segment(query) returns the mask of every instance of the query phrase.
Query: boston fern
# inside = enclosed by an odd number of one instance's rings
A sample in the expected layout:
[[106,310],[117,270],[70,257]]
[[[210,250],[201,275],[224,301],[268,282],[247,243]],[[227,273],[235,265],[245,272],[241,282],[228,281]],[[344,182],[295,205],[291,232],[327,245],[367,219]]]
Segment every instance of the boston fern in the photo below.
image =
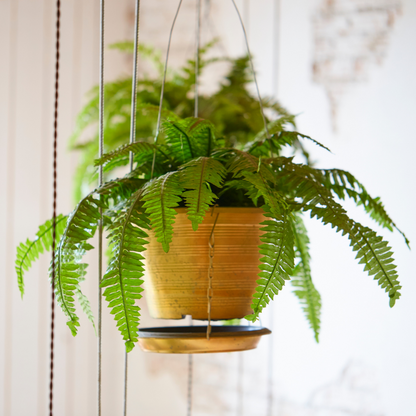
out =
[[[79,322],[74,303],[77,296],[86,314],[91,318],[89,304],[80,291],[80,285],[85,278],[87,265],[82,262],[83,254],[92,247],[89,243],[99,224],[101,211],[111,251],[108,267],[101,283],[106,299],[129,352],[138,338],[140,311],[135,301],[141,297],[144,272],[143,254],[149,239],[149,229],[167,253],[173,237],[173,227],[178,207],[186,207],[188,217],[195,232],[214,203],[220,206],[262,207],[266,219],[261,225],[262,234],[259,249],[261,260],[256,289],[253,295],[252,312],[246,319],[255,322],[262,311],[290,279],[317,340],[319,335],[321,298],[312,281],[309,250],[309,239],[302,217],[308,213],[347,237],[358,261],[388,295],[391,308],[400,297],[400,286],[390,247],[386,241],[369,228],[351,219],[339,202],[347,197],[364,207],[367,213],[381,225],[391,230],[396,227],[378,198],[372,198],[361,183],[349,173],[341,170],[324,170],[294,162],[293,157],[282,157],[282,149],[286,146],[293,146],[295,141],[312,139],[295,131],[290,117],[283,116],[269,124],[270,138],[262,131],[251,141],[240,147],[225,145],[226,139],[218,136],[212,123],[201,118],[165,119],[157,144],[141,141],[119,147],[95,161],[95,167],[102,166],[106,172],[127,164],[129,152],[133,152],[134,168],[126,177],[109,181],[83,198],[68,217],[58,216],[57,235],[61,237],[56,251],[55,270],[55,286],[57,302],[67,316],[70,329],[75,336]],[[29,241],[19,246],[16,267],[20,289],[23,293],[23,273],[44,249],[49,251],[51,244],[51,222],[47,221],[40,229],[34,242]]]

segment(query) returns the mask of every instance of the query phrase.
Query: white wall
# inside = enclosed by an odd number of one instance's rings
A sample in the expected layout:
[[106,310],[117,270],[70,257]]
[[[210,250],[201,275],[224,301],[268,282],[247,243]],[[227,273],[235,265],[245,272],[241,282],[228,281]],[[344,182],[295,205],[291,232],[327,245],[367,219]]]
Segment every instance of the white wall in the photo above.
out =
[[[322,340],[317,346],[290,289],[283,292],[274,306],[274,376],[275,380],[274,415],[333,416],[353,414],[395,416],[413,416],[416,412],[413,395],[416,385],[416,360],[413,352],[416,346],[414,297],[416,289],[410,262],[415,256],[407,250],[400,236],[379,231],[392,242],[403,284],[403,296],[393,309],[389,310],[387,297],[355,262],[344,239],[313,221],[307,221],[311,231],[314,277],[323,299]],[[21,301],[17,288],[13,264],[16,244],[35,232],[38,224],[51,215],[51,170],[54,40],[54,9],[52,0],[1,0],[0,8],[0,169],[2,200],[0,207],[0,262],[3,268],[0,284],[0,303],[3,308],[0,320],[1,344],[0,415],[46,414],[48,383],[49,292],[46,271],[49,257],[45,256],[27,277],[25,300]],[[299,114],[299,129],[332,148],[333,155],[310,147],[321,167],[341,167],[352,171],[374,195],[380,195],[391,215],[406,232],[411,241],[416,241],[416,229],[410,213],[415,198],[404,193],[413,186],[412,159],[415,152],[415,129],[412,118],[416,102],[416,83],[414,79],[416,52],[411,43],[416,34],[416,5],[410,0],[403,1],[403,13],[394,26],[384,62],[370,71],[368,82],[355,86],[344,96],[339,109],[337,134],[332,131],[328,101],[324,89],[312,82],[311,64],[313,51],[312,18],[320,1],[281,0],[278,97],[289,110]],[[70,182],[76,159],[66,154],[66,143],[84,94],[98,79],[98,1],[67,0],[63,5],[59,140],[59,211],[70,211],[71,205]],[[269,342],[265,339],[256,352],[195,357],[194,415],[235,415],[242,396],[245,416],[266,414],[267,361]],[[69,335],[62,314],[58,310],[56,336],[55,413],[69,416],[95,414],[96,341],[88,322],[84,321],[76,340]],[[136,348],[130,357],[129,414],[185,415],[187,358],[144,354]],[[237,2],[244,9],[250,2],[248,29],[262,93],[273,94],[273,0],[244,1]],[[123,349],[111,318],[105,311],[104,334],[103,415],[117,415],[122,409]],[[154,10],[155,2],[142,0],[141,40],[162,45],[167,40],[169,23],[177,2],[165,2],[158,17]],[[214,23],[218,32],[224,34],[227,51],[234,56],[243,52],[243,39],[230,3],[212,0]],[[107,0],[107,43],[132,37],[131,15],[132,1]],[[192,1],[184,0],[184,10],[175,33],[172,60],[175,65],[193,50]],[[106,53],[106,78],[111,79],[130,70],[125,59],[115,51]],[[92,265],[87,290],[95,309],[95,269]],[[150,320],[143,303],[143,324],[164,324]],[[368,224],[360,210],[352,210],[354,218]],[[243,396],[238,395],[239,377],[242,381]],[[244,363],[243,374],[237,372],[241,358]]]

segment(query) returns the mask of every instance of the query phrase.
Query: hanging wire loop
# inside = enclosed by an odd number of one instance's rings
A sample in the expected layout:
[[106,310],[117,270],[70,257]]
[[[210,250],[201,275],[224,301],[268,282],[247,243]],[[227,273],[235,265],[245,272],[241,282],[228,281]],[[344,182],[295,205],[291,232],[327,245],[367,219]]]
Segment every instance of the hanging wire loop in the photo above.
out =
[[[133,63],[132,86],[131,111],[130,136],[130,144],[134,143],[136,138],[136,115],[137,93],[137,83],[138,61],[138,54],[139,32],[139,26],[140,4],[140,0],[136,0],[135,19],[135,29],[134,50]],[[134,170],[133,169],[133,152],[130,152],[129,157],[130,167],[130,171]]]
[[57,186],[57,149],[58,127],[58,113],[59,91],[59,71],[60,49],[60,21],[61,15],[60,4],[61,6],[60,0],[57,0],[56,7],[56,52],[55,75],[55,90],[54,113],[54,129],[53,152],[53,209],[52,232],[52,280],[51,307],[50,347],[50,373],[49,396],[49,415],[53,416],[53,390],[54,368],[54,332],[55,310],[55,261],[56,239]]
[[197,7],[196,30],[196,40],[195,63],[195,102],[194,117],[196,118],[198,117],[199,107],[199,64],[200,48],[201,26],[201,0],[197,0]]
[[[156,145],[160,130],[161,118],[163,101],[164,91],[166,81],[168,62],[173,31],[183,0],[180,0],[174,17],[170,31],[165,61],[163,78],[162,82],[160,99],[159,106],[157,122],[154,142]],[[156,150],[154,150],[153,157],[151,172],[151,178],[153,178],[155,164],[156,154]]]
[[262,101],[255,71],[252,57],[249,46],[248,39],[246,31],[241,15],[235,2],[235,0],[231,0],[237,13],[243,31],[247,52],[249,59],[253,77],[258,97],[260,109],[262,116],[265,130],[267,138],[270,140],[270,136],[266,118],[265,116],[264,109]]
[[[97,412],[98,416],[101,416],[101,401],[102,391],[101,387],[102,377],[102,290],[100,285],[103,274],[102,266],[103,258],[103,215],[102,208],[99,208],[100,218],[98,230],[98,328],[97,351],[97,357],[98,361],[97,366]],[[102,158],[104,151],[104,34],[105,12],[105,0],[100,0],[100,38],[99,55],[100,59],[99,68],[99,157]],[[99,173],[98,184],[100,187],[103,183],[103,167],[99,165]]]

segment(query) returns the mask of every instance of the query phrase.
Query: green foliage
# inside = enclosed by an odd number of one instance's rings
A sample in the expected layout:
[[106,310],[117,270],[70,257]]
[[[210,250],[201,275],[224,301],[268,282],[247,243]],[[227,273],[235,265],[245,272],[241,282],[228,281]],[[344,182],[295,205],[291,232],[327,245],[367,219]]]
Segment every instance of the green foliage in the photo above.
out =
[[[190,61],[178,72],[171,72],[166,83],[162,127],[158,138],[154,139],[160,93],[160,81],[146,76],[138,82],[137,143],[128,144],[130,123],[131,78],[105,84],[105,155],[94,162],[98,149],[96,136],[83,141],[85,134],[98,122],[98,89],[92,91],[90,100],[79,115],[71,146],[83,152],[76,180],[76,193],[79,198],[89,187],[89,178],[96,175],[98,166],[102,166],[107,179],[119,168],[128,164],[129,154],[133,153],[134,169],[122,178],[109,181],[83,198],[69,217],[59,216],[57,234],[60,238],[55,257],[55,291],[57,301],[68,319],[68,325],[75,336],[79,322],[74,301],[75,296],[89,319],[94,322],[89,302],[82,293],[80,285],[85,278],[87,265],[81,262],[86,251],[92,248],[88,241],[93,237],[101,218],[109,238],[110,261],[101,285],[127,349],[131,351],[137,341],[140,311],[134,300],[141,298],[143,278],[143,253],[149,238],[155,237],[167,253],[172,239],[177,207],[186,207],[193,229],[197,230],[208,210],[215,204],[222,206],[262,206],[267,218],[262,224],[260,272],[252,302],[252,313],[245,318],[254,321],[290,278],[317,341],[320,333],[321,298],[312,281],[308,236],[300,214],[307,212],[347,236],[358,261],[388,294],[392,307],[400,296],[400,284],[389,245],[371,229],[352,220],[339,202],[349,197],[382,226],[392,231],[396,228],[407,239],[388,215],[380,199],[371,197],[362,184],[348,172],[335,169],[325,170],[312,168],[307,152],[301,142],[306,139],[323,148],[328,149],[310,137],[296,131],[295,119],[274,101],[264,100],[270,137],[266,135],[258,102],[248,91],[248,58],[231,59],[231,68],[218,90],[210,96],[199,96],[199,118],[192,117],[194,105],[192,93],[195,81],[195,63]],[[50,232],[51,222],[42,225],[35,240],[19,245],[16,263],[19,288],[23,294],[23,274],[43,250],[50,250],[51,240]],[[142,48],[140,52],[153,61],[158,72],[161,68],[161,62],[151,49]],[[219,59],[204,59],[209,45],[201,52],[201,70]],[[122,51],[131,50],[131,43],[122,43],[115,46]],[[282,157],[283,148],[289,149],[294,157]],[[298,154],[303,156],[306,164],[294,163]]]
[[253,296],[252,309],[254,313],[244,318],[253,322],[257,320],[259,315],[271,300],[281,291],[287,280],[290,280],[294,265],[294,248],[293,233],[288,214],[283,214],[279,216],[275,216],[270,213],[270,208],[264,205],[265,216],[271,218],[262,223],[263,227],[261,229],[264,233],[260,239],[263,244],[259,245],[260,252],[264,257],[260,258],[262,263],[259,267],[261,271],[258,275],[261,278],[257,281],[258,285]]
[[357,255],[360,264],[365,264],[364,270],[368,272],[390,296],[390,307],[394,306],[395,302],[400,296],[400,286],[397,279],[396,267],[393,263],[392,253],[386,242],[373,231],[350,219],[343,207],[334,200],[329,189],[318,180],[321,179],[319,171],[304,165],[296,165],[288,159],[281,165],[280,178],[296,197],[302,199],[301,206],[302,210],[310,212],[311,216],[319,219],[325,224],[330,224],[336,231],[340,231],[350,239],[350,244]]
[[153,230],[158,241],[162,243],[162,246],[165,252],[169,252],[169,245],[172,240],[173,232],[173,225],[175,220],[176,212],[174,208],[178,206],[181,200],[180,196],[183,191],[180,182],[180,176],[175,172],[170,172],[162,176],[149,182],[144,191],[142,200],[146,202],[142,205],[146,210],[146,214],[149,216]]
[[323,182],[326,188],[330,189],[337,197],[343,200],[348,197],[354,200],[358,205],[362,205],[368,214],[380,225],[392,231],[395,229],[401,234],[405,240],[406,245],[410,248],[410,243],[406,236],[397,226],[387,213],[379,197],[374,198],[370,196],[364,186],[350,173],[343,170],[335,169],[330,169],[328,170],[321,170],[324,177]]
[[110,262],[101,283],[101,287],[105,288],[103,295],[109,303],[112,313],[125,342],[127,352],[131,351],[138,339],[139,307],[135,305],[135,299],[140,299],[142,290],[141,286],[143,282],[142,278],[144,269],[143,262],[144,258],[141,254],[145,249],[147,235],[144,229],[149,228],[147,218],[140,210],[143,190],[139,188],[126,203],[108,228],[110,243],[112,250]]
[[[22,298],[24,294],[24,272],[29,270],[33,262],[38,259],[41,253],[51,250],[53,238],[52,232],[53,222],[52,220],[48,220],[40,226],[34,241],[27,239],[25,243],[21,243],[17,248],[15,266],[16,274],[17,272],[18,285]],[[55,240],[59,241],[65,228],[67,216],[61,214],[56,217],[56,225]]]
[[[199,149],[199,144],[195,142],[195,156],[209,156],[209,151],[216,146],[213,141],[226,140],[226,146],[242,145],[253,140],[263,126],[263,122],[257,98],[250,93],[248,87],[252,79],[247,57],[232,59],[215,57],[207,59],[206,54],[215,45],[215,41],[205,45],[200,52],[200,74],[219,61],[229,61],[230,70],[213,95],[199,95],[199,115],[205,121],[200,125],[212,135],[212,140],[202,143],[204,147]],[[80,159],[74,180],[74,200],[78,201],[89,192],[91,182],[96,180],[96,172],[94,168],[94,160],[98,154],[98,113],[99,105],[98,86],[89,93],[89,100],[77,117],[75,130],[70,140],[70,149],[80,153]],[[161,85],[161,74],[163,67],[160,52],[144,45],[139,45],[139,52],[142,59],[149,61],[156,70],[155,75],[140,74],[144,77],[138,80],[136,123],[136,136],[140,142],[153,142],[155,133]],[[106,83],[104,87],[105,103],[104,126],[105,152],[109,153],[120,146],[129,142],[131,92],[131,77]],[[189,60],[179,71],[169,70],[164,93],[162,117],[173,123],[194,115],[194,100],[192,95],[195,79],[195,61]],[[294,127],[294,118],[278,103],[271,99],[263,98],[263,106],[268,109],[271,120],[282,117],[287,121],[286,125]],[[105,169],[105,177],[109,178],[113,169],[127,164],[128,155],[113,165],[109,163]],[[133,52],[133,42],[121,42],[111,46],[123,52]],[[148,168],[149,162],[142,164],[141,173]],[[179,152],[178,164],[186,163]],[[215,125],[218,139],[215,138],[211,125]],[[295,148],[302,149],[297,141]],[[162,131],[159,142],[164,140]],[[184,141],[184,152],[188,150]],[[163,167],[157,174],[162,174]],[[186,141],[184,134],[181,138]]]
[[309,244],[310,243],[306,228],[300,215],[296,214],[291,219],[292,229],[294,237],[295,252],[297,263],[293,271],[291,282],[295,289],[294,292],[299,299],[306,317],[314,333],[316,341],[319,341],[321,306],[321,297],[314,285],[312,280],[310,263]]
[[[55,296],[57,303],[61,308],[68,319],[67,323],[73,335],[76,336],[78,323],[79,319],[76,313],[74,301],[74,293],[79,290],[79,285],[86,274],[87,264],[80,262],[86,251],[93,248],[87,241],[94,236],[100,217],[100,209],[106,208],[106,204],[90,194],[79,203],[73,212],[69,215],[66,227],[59,243],[56,249],[55,260]],[[52,278],[52,266],[49,271],[50,278]]]
[[214,159],[206,157],[200,157],[189,162],[182,166],[181,184],[187,190],[181,195],[185,199],[185,203],[188,209],[188,218],[191,220],[194,231],[198,230],[198,225],[202,222],[206,213],[218,197],[211,190],[210,184],[215,186],[221,188],[223,179],[227,171],[222,164]]

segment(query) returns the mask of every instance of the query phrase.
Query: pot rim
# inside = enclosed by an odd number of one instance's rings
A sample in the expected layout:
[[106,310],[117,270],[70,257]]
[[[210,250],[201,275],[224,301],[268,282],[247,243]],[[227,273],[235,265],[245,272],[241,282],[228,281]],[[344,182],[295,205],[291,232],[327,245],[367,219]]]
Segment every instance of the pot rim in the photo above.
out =
[[[264,213],[264,209],[257,207],[221,207],[215,206],[215,213],[226,213],[230,214],[234,213],[247,214],[253,213],[254,214],[259,214]],[[175,211],[179,214],[187,213],[188,209],[187,207],[178,207],[180,208],[175,208]],[[212,209],[212,207],[208,210],[206,215],[209,214]]]

